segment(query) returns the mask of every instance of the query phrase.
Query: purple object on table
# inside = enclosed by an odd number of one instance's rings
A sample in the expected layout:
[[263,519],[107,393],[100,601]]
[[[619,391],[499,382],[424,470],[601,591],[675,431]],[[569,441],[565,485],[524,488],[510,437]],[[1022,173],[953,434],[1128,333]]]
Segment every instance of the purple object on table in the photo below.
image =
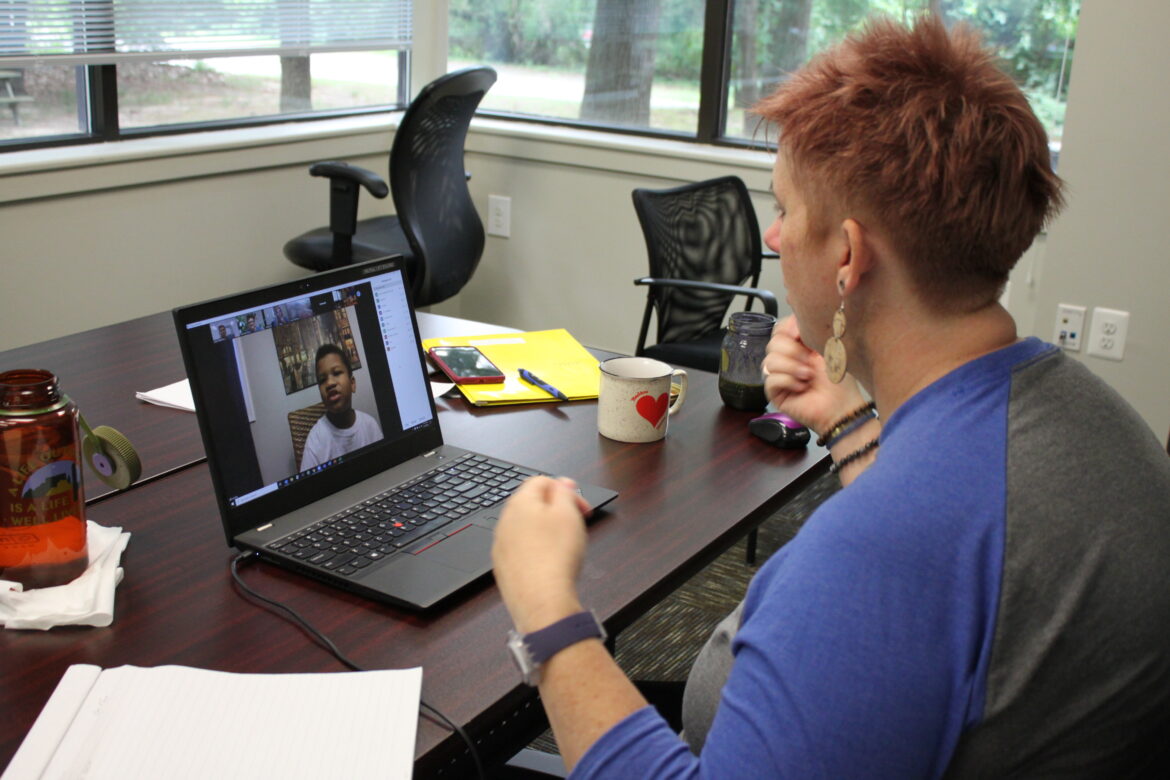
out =
[[807,447],[811,437],[808,429],[783,413],[771,412],[755,418],[749,421],[749,430],[755,435],[779,448],[788,449],[797,449]]

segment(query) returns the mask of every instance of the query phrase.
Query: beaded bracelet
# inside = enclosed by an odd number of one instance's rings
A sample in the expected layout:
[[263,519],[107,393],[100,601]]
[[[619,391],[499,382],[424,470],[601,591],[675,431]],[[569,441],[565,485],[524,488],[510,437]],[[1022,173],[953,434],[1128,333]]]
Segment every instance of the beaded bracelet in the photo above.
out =
[[830,450],[845,437],[852,433],[859,428],[878,417],[876,411],[872,411],[857,418],[846,424],[834,437],[828,438],[826,442],[823,446]]
[[839,461],[832,463],[829,468],[830,474],[836,474],[844,468],[862,457],[879,446],[879,438],[875,438],[843,458]]
[[828,432],[817,440],[817,446],[824,447],[827,441],[834,441],[844,435],[845,427],[859,419],[872,419],[877,417],[875,404],[871,401],[848,414],[829,427]]

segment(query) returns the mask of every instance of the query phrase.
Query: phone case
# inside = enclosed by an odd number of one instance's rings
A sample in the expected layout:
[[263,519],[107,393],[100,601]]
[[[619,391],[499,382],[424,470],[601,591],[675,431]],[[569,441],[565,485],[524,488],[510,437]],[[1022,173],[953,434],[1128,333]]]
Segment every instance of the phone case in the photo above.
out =
[[435,352],[433,346],[428,352],[429,357],[450,380],[456,384],[496,384],[504,382],[505,378],[502,372],[495,375],[479,376],[469,376],[461,375],[450,366]]

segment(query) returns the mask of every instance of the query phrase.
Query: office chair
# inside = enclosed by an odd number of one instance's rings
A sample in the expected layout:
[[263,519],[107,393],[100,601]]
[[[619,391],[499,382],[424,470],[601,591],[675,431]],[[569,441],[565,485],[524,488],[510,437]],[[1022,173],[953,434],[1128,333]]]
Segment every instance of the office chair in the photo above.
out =
[[[777,258],[777,253],[764,252],[758,222],[745,185],[737,176],[726,176],[662,190],[636,189],[631,193],[647,246],[651,276],[634,279],[634,284],[648,286],[648,295],[635,352],[667,363],[714,372],[720,371],[724,319],[735,295],[747,296],[747,310],[755,298],[761,301],[767,314],[778,317],[777,299],[770,291],[757,288],[763,257]],[[747,536],[745,558],[748,564],[755,564],[758,534],[754,528]],[[652,311],[657,319],[657,344],[645,346]]]
[[[416,305],[423,306],[445,300],[456,294],[469,280],[480,259],[485,245],[484,229],[469,192],[463,158],[466,135],[475,110],[497,77],[493,68],[473,67],[446,74],[424,87],[408,107],[397,130],[389,155],[389,188],[377,173],[341,162],[319,162],[310,167],[310,174],[330,179],[330,225],[300,235],[284,244],[284,256],[299,266],[318,271],[393,254],[402,254]],[[382,199],[391,192],[397,214],[357,221],[359,187]]]
[[[635,353],[674,364],[718,373],[724,320],[734,296],[747,296],[747,310],[755,298],[761,301],[767,314],[778,316],[777,298],[769,291],[757,288],[763,257],[777,257],[776,253],[764,252],[757,219],[744,182],[736,176],[727,176],[662,190],[634,189],[632,196],[648,250],[650,276],[635,279],[633,284],[648,286],[647,301]],[[647,347],[646,343],[652,311],[657,320],[657,343]]]

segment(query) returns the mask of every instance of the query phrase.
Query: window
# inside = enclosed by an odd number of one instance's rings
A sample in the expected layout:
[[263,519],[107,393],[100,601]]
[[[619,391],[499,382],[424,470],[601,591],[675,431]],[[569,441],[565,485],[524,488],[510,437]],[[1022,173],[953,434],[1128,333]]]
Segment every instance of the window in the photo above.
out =
[[500,77],[481,104],[481,110],[582,122],[595,125],[695,136],[698,132],[699,86],[703,57],[705,0],[449,0],[449,53],[451,68],[480,63],[495,66]]
[[1048,129],[1054,150],[1059,147],[1081,0],[450,0],[449,35],[451,67],[483,62],[497,68],[501,77],[482,103],[482,110],[541,119],[692,138],[705,142],[748,143],[764,139],[748,107],[776,86],[781,77],[861,24],[872,13],[907,20],[927,11],[941,14],[948,24],[963,20],[977,27],[1002,56],[1005,69],[1017,79]]
[[86,0],[0,0],[0,144],[5,148],[118,139],[129,136],[323,116],[403,106],[408,95],[412,0]]

